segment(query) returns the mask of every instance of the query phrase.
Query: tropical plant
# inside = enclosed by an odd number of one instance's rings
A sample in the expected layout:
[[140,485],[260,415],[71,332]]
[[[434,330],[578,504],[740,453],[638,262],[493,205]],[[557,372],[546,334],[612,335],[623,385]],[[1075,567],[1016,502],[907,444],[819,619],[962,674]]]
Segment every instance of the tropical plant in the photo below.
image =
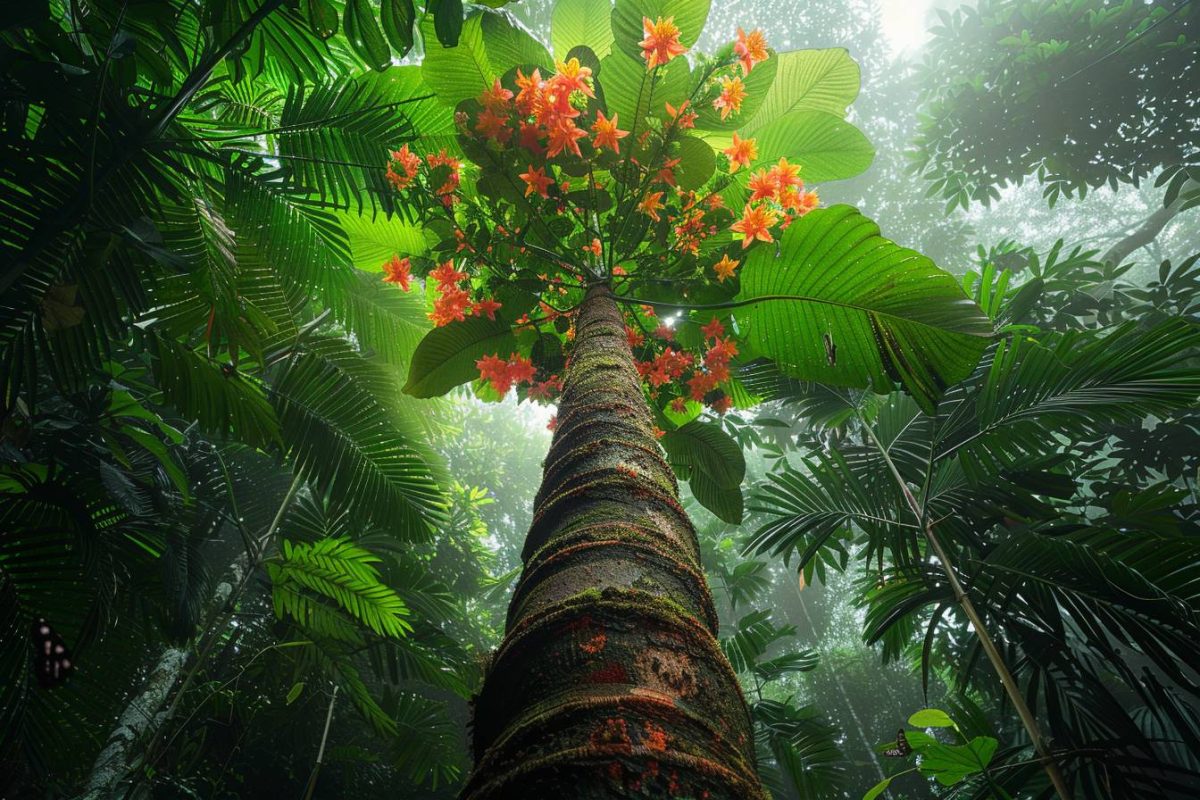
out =
[[[1178,667],[1196,658],[1196,545],[1188,530],[1196,499],[1153,471],[1131,472],[1121,464],[1121,433],[1151,415],[1168,427],[1192,428],[1200,382],[1196,359],[1200,335],[1194,325],[1178,319],[1159,320],[1134,287],[1112,293],[1101,316],[1133,318],[1107,329],[1080,330],[1066,300],[1106,267],[1077,252],[1059,261],[1055,249],[1044,266],[1034,266],[1025,282],[1015,287],[991,261],[969,280],[981,305],[1010,331],[969,380],[949,391],[932,417],[923,416],[910,400],[824,390],[790,391],[799,416],[829,431],[826,439],[808,438],[809,452],[798,466],[782,465],[759,490],[753,508],[772,517],[753,537],[756,550],[799,555],[798,569],[810,580],[855,555],[870,576],[860,595],[867,608],[864,635],[892,658],[916,647],[925,683],[939,663],[953,664],[955,684],[994,694],[996,676],[1024,722],[1037,759],[1021,744],[999,751],[991,778],[1011,794],[1027,784],[1048,756],[1066,766],[1068,782],[1086,796],[1185,792],[1196,753],[1158,740],[1160,731],[1171,741],[1191,741],[1185,718],[1192,684]],[[1040,331],[1030,323],[1050,320],[1069,330]],[[1040,718],[1047,723],[1051,741],[1039,743]],[[982,657],[992,662],[994,677],[976,667]],[[1096,311],[1083,303],[1074,313],[1090,316]],[[960,637],[964,620],[976,636]],[[1186,273],[1175,289],[1186,296]]]
[[[476,699],[472,733],[476,764],[464,797],[638,785],[647,790],[760,796],[750,718],[713,636],[716,619],[701,572],[694,533],[676,498],[675,475],[686,478],[696,499],[726,521],[741,520],[744,462],[737,444],[706,414],[757,402],[733,374],[739,354],[767,358],[790,375],[887,391],[899,384],[929,410],[946,387],[970,373],[993,327],[951,278],[917,253],[895,246],[852,207],[817,208],[819,198],[799,180],[826,181],[851,176],[870,164],[871,146],[843,117],[857,90],[857,70],[842,50],[772,53],[760,31],[744,32],[713,57],[680,58],[704,27],[707,3],[653,4],[635,0],[614,5],[609,25],[594,25],[592,10],[577,2],[556,6],[550,26],[554,55],[502,13],[482,10],[467,15],[458,48],[429,52],[420,67],[426,82],[454,113],[455,142],[430,148],[406,144],[391,152],[387,177],[429,237],[429,247],[401,246],[386,266],[386,280],[408,293],[422,276],[435,327],[416,348],[405,389],[416,397],[433,397],[474,379],[478,396],[558,400],[558,421],[502,643]],[[718,733],[708,721],[728,721]],[[658,455],[656,431],[668,457]]]

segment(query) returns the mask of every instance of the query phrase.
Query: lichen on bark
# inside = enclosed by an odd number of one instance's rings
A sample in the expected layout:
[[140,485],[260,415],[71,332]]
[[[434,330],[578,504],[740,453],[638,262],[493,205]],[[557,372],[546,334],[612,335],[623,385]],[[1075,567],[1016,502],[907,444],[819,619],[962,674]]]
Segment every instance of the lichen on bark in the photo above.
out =
[[567,799],[653,797],[766,800],[756,772],[752,724],[736,677],[717,641],[717,619],[702,570],[696,533],[678,498],[678,486],[654,439],[652,419],[633,362],[620,312],[608,287],[591,287],[578,313],[574,351],[565,377],[556,430],[523,553],[524,569],[510,606],[506,634],[474,704],[473,745],[476,764],[461,797],[467,800],[550,797]]

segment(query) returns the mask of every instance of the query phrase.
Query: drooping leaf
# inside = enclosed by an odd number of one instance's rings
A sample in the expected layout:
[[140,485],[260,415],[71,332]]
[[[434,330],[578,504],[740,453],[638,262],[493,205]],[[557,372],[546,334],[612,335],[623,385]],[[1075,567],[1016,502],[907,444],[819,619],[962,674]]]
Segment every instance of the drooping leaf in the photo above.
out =
[[509,324],[499,317],[494,321],[478,317],[471,317],[463,321],[433,329],[423,338],[413,355],[404,391],[415,397],[427,398],[441,396],[456,386],[466,383],[479,377],[476,361],[486,355],[500,355],[507,358],[516,348],[516,341]]
[[[785,375],[843,386],[868,387],[885,394],[898,382],[929,413],[944,390],[969,375],[991,337],[991,324],[950,275],[941,271],[926,257],[883,238],[875,224],[847,205],[815,210],[793,224],[781,237],[778,257],[769,247],[756,247],[741,270],[741,290],[736,299],[750,304],[735,312],[740,324],[746,325],[745,342],[758,354],[774,359]],[[825,343],[826,335],[837,345],[836,358],[832,364]]]
[[807,182],[816,183],[846,179],[864,172],[873,162],[875,151],[869,140],[853,125],[830,112],[805,110],[787,113],[756,131],[759,161],[770,164],[782,157],[801,166],[800,177]]
[[602,12],[594,0],[558,0],[554,5],[551,15],[551,40],[555,57],[560,60],[565,59],[568,52],[576,46],[584,45],[590,48],[598,58],[604,58],[612,48],[613,36],[609,15]]

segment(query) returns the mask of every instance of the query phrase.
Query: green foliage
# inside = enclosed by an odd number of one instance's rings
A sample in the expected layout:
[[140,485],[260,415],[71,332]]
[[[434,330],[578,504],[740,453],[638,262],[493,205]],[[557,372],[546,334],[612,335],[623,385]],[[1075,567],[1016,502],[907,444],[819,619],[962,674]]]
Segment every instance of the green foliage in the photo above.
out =
[[1167,179],[1199,170],[1195,148],[1189,145],[1197,119],[1197,30],[1200,14],[1191,3],[1114,3],[1098,7],[1068,0],[988,1],[950,13],[942,11],[924,67],[924,95],[914,164],[930,182],[929,190],[946,198],[948,208],[999,199],[999,188],[1036,175],[1049,202],[1106,185],[1135,184],[1163,169]]
[[785,374],[808,380],[886,390],[895,382],[902,383],[928,412],[945,389],[967,376],[987,345],[991,327],[953,281],[922,256],[880,237],[878,228],[852,208],[841,206],[815,211],[797,222],[784,233],[778,254],[758,249],[746,259],[738,301],[750,304],[748,310],[737,315],[746,325],[745,341],[753,352],[776,360]]

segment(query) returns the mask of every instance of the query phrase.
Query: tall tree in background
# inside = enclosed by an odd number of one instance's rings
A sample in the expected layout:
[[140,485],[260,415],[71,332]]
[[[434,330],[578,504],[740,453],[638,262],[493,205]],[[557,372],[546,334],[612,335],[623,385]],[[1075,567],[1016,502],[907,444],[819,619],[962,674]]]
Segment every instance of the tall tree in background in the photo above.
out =
[[925,408],[972,368],[991,335],[991,325],[953,280],[917,253],[897,247],[851,207],[822,208],[807,182],[848,178],[871,163],[871,146],[843,117],[858,88],[858,70],[842,50],[772,52],[759,31],[743,32],[714,56],[681,57],[706,23],[707,3],[618,2],[607,21],[589,3],[567,0],[554,7],[550,37],[556,57],[502,13],[480,11],[467,16],[458,48],[428,53],[421,67],[426,81],[454,111],[457,140],[443,148],[401,147],[392,154],[388,177],[408,203],[419,204],[428,249],[400,249],[386,266],[386,280],[409,292],[423,276],[435,326],[415,351],[406,391],[427,398],[473,379],[479,396],[560,399],[560,414],[504,639],[475,702],[475,767],[464,797],[523,797],[529,792],[614,797],[637,791],[722,797],[760,797],[751,724],[733,672],[716,643],[716,620],[699,567],[695,532],[678,502],[674,474],[687,478],[698,500],[724,520],[741,520],[741,450],[713,419],[735,405],[750,407],[758,401],[736,376],[743,363],[764,358],[788,375],[887,391],[900,384]]

